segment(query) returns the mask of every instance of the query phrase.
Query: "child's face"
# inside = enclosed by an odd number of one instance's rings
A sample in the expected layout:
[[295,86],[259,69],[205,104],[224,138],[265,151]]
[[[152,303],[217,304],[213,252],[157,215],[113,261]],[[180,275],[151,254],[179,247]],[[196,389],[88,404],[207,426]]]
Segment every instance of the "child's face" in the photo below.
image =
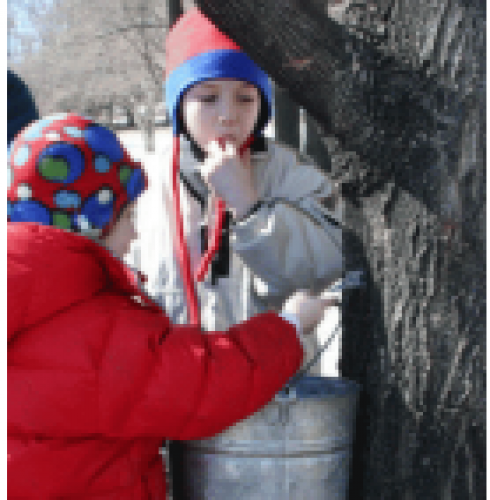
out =
[[134,226],[134,204],[127,206],[116,223],[112,228],[108,235],[103,238],[102,241],[115,255],[121,258],[129,251],[131,242],[134,240],[137,235]]
[[220,139],[231,142],[238,148],[246,141],[252,132],[258,119],[260,110],[260,93],[255,86],[244,81],[231,79],[213,79],[196,84],[187,91],[183,99],[183,120],[188,132],[200,147],[206,152],[210,141]]

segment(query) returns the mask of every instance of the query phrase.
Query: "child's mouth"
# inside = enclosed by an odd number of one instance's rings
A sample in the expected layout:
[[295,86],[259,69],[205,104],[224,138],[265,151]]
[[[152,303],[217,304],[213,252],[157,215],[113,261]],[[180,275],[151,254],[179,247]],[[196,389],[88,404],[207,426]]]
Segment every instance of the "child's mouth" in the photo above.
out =
[[223,135],[218,138],[218,142],[223,146],[226,144],[224,143],[230,142],[236,144],[236,138],[234,135],[228,134],[224,134],[226,135]]

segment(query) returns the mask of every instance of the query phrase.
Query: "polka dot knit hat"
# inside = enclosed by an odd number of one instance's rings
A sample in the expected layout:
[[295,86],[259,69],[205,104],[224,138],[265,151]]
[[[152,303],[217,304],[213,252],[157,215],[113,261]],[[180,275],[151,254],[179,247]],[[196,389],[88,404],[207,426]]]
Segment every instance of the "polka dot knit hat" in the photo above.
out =
[[72,114],[58,114],[33,122],[14,139],[8,158],[8,173],[7,210],[8,222],[32,222],[48,225],[75,232],[94,238],[105,236],[126,206],[134,201],[146,189],[147,181],[140,164],[134,162],[113,132],[87,118]]
[[[194,85],[207,80],[221,78],[235,79],[249,82],[257,87],[261,93],[262,103],[259,119],[253,134],[240,149],[241,153],[252,144],[254,138],[260,135],[271,117],[272,109],[271,88],[268,77],[242,50],[236,43],[223,33],[197,8],[193,8],[180,18],[170,31],[166,40],[165,103],[172,120],[173,134],[172,167],[172,186],[176,227],[176,255],[179,263],[187,299],[190,323],[199,326],[200,322],[196,291],[190,268],[189,252],[184,238],[181,214],[178,175],[180,167],[180,134],[184,132],[180,109],[182,98],[186,91]],[[219,198],[216,202],[215,226],[211,232],[207,252],[202,259],[197,274],[193,277],[197,282],[202,280],[214,255],[220,246],[221,228],[224,218],[225,204]]]

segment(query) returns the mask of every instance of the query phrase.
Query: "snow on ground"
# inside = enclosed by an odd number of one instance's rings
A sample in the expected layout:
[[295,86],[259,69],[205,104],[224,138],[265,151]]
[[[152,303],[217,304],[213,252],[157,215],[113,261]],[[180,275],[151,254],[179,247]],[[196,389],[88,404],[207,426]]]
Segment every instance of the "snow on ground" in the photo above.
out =
[[[149,166],[154,164],[155,155],[146,151],[142,135],[140,131],[136,130],[123,130],[117,132],[118,136],[133,158],[145,165]],[[310,370],[309,374],[335,377],[339,376],[338,364],[341,344],[341,333],[335,337],[327,351],[323,353],[320,359]],[[322,345],[329,337],[335,328],[339,320],[339,312],[337,307],[326,312],[315,333],[317,347]],[[158,145],[161,141],[170,142],[171,134],[171,128],[163,128],[156,131],[155,143]],[[308,359],[311,359],[316,349],[308,350]],[[273,127],[271,127],[266,131],[266,135],[272,136]]]
[[[144,164],[145,160],[149,157],[153,156],[153,153],[147,152],[145,149],[145,145],[142,134],[139,130],[121,130],[116,132],[123,144],[134,159]],[[171,128],[165,128],[157,129],[155,133],[155,144],[162,143],[169,143],[171,136]]]

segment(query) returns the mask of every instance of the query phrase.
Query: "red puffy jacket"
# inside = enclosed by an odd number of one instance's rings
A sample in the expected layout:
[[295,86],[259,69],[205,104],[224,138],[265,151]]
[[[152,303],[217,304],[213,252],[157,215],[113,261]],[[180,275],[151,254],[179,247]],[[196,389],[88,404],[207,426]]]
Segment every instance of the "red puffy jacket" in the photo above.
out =
[[268,402],[300,365],[303,353],[293,326],[272,313],[263,314],[232,328],[226,333],[202,334],[192,326],[174,326],[155,304],[145,301],[127,267],[102,247],[86,238],[51,227],[32,224],[8,223],[8,499],[135,499],[165,499],[165,479],[158,449],[164,438],[179,440],[211,436],[252,413]]

